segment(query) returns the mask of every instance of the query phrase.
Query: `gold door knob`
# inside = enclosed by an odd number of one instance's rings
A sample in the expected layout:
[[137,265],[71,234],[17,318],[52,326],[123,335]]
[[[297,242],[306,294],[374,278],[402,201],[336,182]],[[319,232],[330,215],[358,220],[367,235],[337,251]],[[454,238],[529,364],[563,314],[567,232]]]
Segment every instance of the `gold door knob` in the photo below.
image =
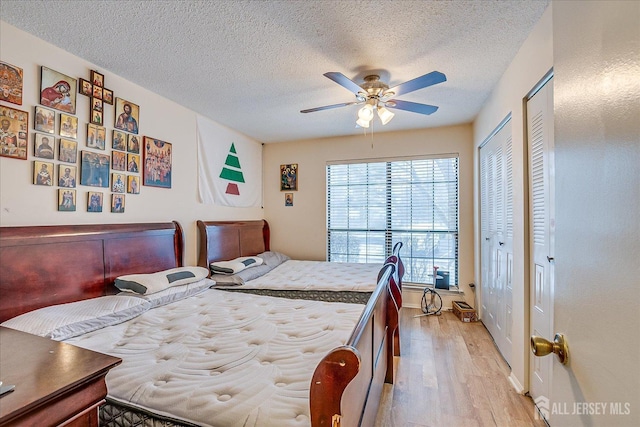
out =
[[536,356],[539,357],[545,356],[551,353],[555,353],[562,364],[566,364],[569,358],[569,354],[567,342],[562,334],[556,334],[553,343],[541,337],[535,336],[531,336],[530,344],[532,353]]

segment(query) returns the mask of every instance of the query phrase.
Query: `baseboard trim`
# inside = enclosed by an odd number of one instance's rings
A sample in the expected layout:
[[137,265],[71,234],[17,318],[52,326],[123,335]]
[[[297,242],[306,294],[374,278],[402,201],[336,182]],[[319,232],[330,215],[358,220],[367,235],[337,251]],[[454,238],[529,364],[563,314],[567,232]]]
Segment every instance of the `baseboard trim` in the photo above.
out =
[[514,372],[511,372],[508,378],[513,388],[515,389],[517,393],[523,395],[525,394],[525,390],[513,373]]

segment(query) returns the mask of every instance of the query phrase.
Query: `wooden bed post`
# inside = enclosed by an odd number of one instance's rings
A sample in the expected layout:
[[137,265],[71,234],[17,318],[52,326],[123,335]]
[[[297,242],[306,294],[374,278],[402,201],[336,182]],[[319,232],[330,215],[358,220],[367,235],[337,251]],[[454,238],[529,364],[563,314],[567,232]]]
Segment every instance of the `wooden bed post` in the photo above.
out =
[[348,346],[342,346],[334,349],[321,360],[313,375],[310,390],[311,426],[316,427],[340,427],[342,415],[341,408],[342,396],[345,388],[356,376],[360,368],[360,356],[355,348]]

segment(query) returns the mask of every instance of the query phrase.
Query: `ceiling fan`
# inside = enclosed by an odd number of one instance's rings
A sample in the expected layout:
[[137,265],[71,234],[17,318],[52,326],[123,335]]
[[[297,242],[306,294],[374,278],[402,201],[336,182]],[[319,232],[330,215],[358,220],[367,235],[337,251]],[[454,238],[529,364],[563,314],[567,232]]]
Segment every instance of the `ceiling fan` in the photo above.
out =
[[383,125],[387,124],[395,115],[388,108],[408,111],[428,115],[438,110],[437,106],[400,100],[392,98],[446,81],[446,76],[438,71],[434,71],[390,88],[386,83],[380,81],[380,76],[376,74],[365,76],[363,85],[359,85],[340,72],[328,72],[323,75],[332,80],[355,94],[356,101],[330,105],[303,110],[299,112],[304,113],[319,111],[353,105],[365,104],[358,112],[358,118],[356,124],[367,129],[374,116],[375,109]]

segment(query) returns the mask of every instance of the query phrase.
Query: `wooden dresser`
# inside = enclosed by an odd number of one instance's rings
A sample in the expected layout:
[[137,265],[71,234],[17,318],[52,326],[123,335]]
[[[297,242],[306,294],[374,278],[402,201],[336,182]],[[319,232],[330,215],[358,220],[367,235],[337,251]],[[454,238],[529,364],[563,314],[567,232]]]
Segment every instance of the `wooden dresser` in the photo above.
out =
[[121,359],[0,326],[0,379],[4,385],[15,384],[15,390],[0,397],[0,426],[98,426],[98,406],[103,403],[107,392],[105,376],[110,369],[121,363]]

